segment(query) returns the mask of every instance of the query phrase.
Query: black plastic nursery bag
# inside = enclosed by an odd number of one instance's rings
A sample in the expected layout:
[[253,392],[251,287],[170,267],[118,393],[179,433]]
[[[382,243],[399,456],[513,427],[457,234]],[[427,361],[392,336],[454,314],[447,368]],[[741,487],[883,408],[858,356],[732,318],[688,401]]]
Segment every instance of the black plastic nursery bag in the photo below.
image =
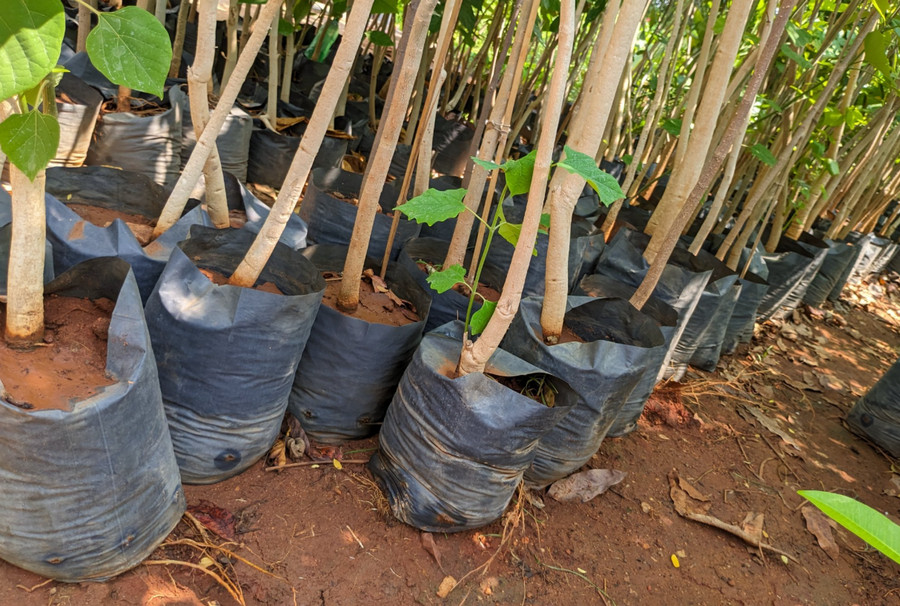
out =
[[887,370],[883,376],[863,397],[859,399],[847,415],[847,422],[853,431],[871,440],[896,458],[900,458],[900,359]]

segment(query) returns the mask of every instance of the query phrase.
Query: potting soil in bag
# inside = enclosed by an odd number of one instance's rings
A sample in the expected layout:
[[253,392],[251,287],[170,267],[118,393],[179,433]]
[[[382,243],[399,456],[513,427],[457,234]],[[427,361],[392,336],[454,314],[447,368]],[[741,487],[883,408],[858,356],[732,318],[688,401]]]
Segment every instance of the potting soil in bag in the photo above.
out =
[[[697,305],[712,272],[711,266],[695,256],[680,248],[675,247],[652,294],[656,297],[676,310],[680,317],[660,371],[660,377],[667,367],[673,352],[687,324]],[[602,251],[596,271],[636,288],[640,285],[650,266],[643,257],[643,252],[649,242],[648,235],[622,227]]]
[[[186,236],[191,225],[198,224],[209,225],[209,216],[198,207],[183,215],[176,224],[155,240],[144,246],[135,237],[133,229],[150,231],[149,222],[156,220],[166,200],[166,192],[143,174],[104,167],[81,167],[77,168],[52,168],[47,170],[46,203],[47,239],[52,244],[54,265],[59,273],[87,259],[108,256],[120,257],[131,265],[143,300],[148,298],[165,266],[172,248]],[[59,200],[113,210],[125,214],[105,227],[100,227],[85,219]],[[137,216],[145,222],[139,225],[135,223]],[[127,226],[123,218],[132,223],[132,227]]]
[[127,112],[108,113],[101,115],[95,128],[95,136],[88,151],[85,164],[97,166],[111,166],[144,174],[160,185],[172,188],[180,175],[181,162],[182,118],[181,106],[174,102],[170,108],[157,114],[139,115]]
[[[357,213],[358,200],[363,181],[363,175],[348,172],[338,168],[313,170],[299,213],[308,226],[308,237],[311,242],[319,244],[349,245]],[[386,184],[378,201],[382,212],[376,214],[366,255],[380,261],[383,257],[392,223],[392,214],[398,199],[397,188]],[[401,217],[391,250],[391,259],[395,259],[402,245],[419,234],[419,224]]]
[[[637,384],[628,396],[607,432],[607,436],[616,437],[635,431],[637,421],[643,411],[645,404],[657,382],[657,377],[674,336],[679,316],[676,310],[656,297],[651,295],[641,310],[642,314],[651,318],[659,329],[665,341],[664,347],[654,347],[648,351],[645,368]],[[584,278],[580,283],[576,293],[598,298],[630,300],[636,289],[610,277],[599,274],[594,274]]]
[[[406,243],[398,258],[397,263],[405,267],[424,291],[430,295],[432,300],[425,328],[425,332],[455,320],[465,320],[469,303],[469,297],[461,292],[453,289],[440,293],[431,289],[427,282],[428,266],[435,267],[444,262],[449,245],[447,241],[430,238],[414,238]],[[499,293],[505,279],[505,273],[485,263],[479,281]],[[472,308],[473,314],[482,307],[482,299],[476,295]],[[421,270],[420,263],[425,265],[426,271]],[[470,259],[466,259],[466,266],[470,264]]]
[[854,432],[869,439],[896,458],[900,457],[900,359],[892,365],[876,384],[863,397],[859,399],[847,415],[847,423]]
[[12,564],[50,578],[70,582],[105,580],[137,565],[150,554],[178,523],[186,506],[163,409],[157,374],[136,282],[125,261],[105,257],[80,264],[47,286],[47,294],[85,298],[107,298],[115,301],[107,336],[107,371],[116,383],[100,388],[94,396],[72,403],[71,410],[50,409],[24,410],[0,399],[0,506],[0,557]]
[[224,480],[245,470],[268,451],[278,434],[287,405],[293,378],[326,285],[316,268],[298,253],[278,243],[259,280],[274,285],[281,293],[212,283],[198,267],[230,276],[250,246],[255,236],[246,230],[218,229],[192,226],[189,239],[176,247],[145,308],[159,370],[160,384],[176,456],[184,482],[203,484]]
[[[251,135],[253,131],[253,118],[236,104],[229,113],[216,139],[216,147],[218,151],[223,171],[230,173],[242,182],[246,182]],[[170,98],[173,103],[177,103],[181,106],[182,116],[181,169],[185,166],[196,144],[197,138],[191,118],[189,100],[187,95],[179,85],[170,89]]]
[[531,467],[525,472],[525,481],[531,487],[542,488],[574,472],[593,456],[630,395],[653,360],[652,352],[665,352],[665,340],[656,323],[622,299],[602,299],[586,297],[569,297],[564,325],[579,339],[550,346],[543,342],[540,320],[542,299],[529,297],[522,301],[518,312],[502,343],[503,349],[563,379],[577,395],[573,409],[540,439]]
[[[405,268],[392,263],[386,276],[387,285],[397,297],[411,303],[420,320],[400,326],[375,323],[346,315],[324,304],[320,307],[310,334],[306,350],[297,369],[290,396],[289,410],[299,421],[308,435],[318,441],[332,443],[369,436],[376,432],[403,373],[421,339],[430,308],[430,293],[420,286]],[[343,269],[347,247],[332,245],[320,245],[306,249],[303,253],[322,271],[339,272]],[[378,269],[376,262],[367,259],[367,267]]]
[[[456,532],[485,525],[501,516],[534,456],[539,440],[570,411],[572,394],[566,382],[498,348],[490,359],[484,373],[472,373],[454,380],[439,371],[456,368],[462,346],[462,322],[442,326],[424,337],[400,383],[381,429],[379,448],[367,465],[387,497],[394,515],[403,522],[428,532]],[[517,379],[522,384],[530,377],[547,382],[556,390],[554,406],[550,407],[503,385],[487,375]]]
[[853,246],[845,242],[826,240],[829,246],[828,251],[819,270],[807,290],[803,298],[803,302],[814,307],[819,307],[825,302],[846,269],[848,264],[852,262],[856,252]]
[[[71,73],[65,73],[56,88],[57,102],[57,118],[60,129],[60,137],[56,155],[50,162],[48,166],[58,166],[77,167],[84,164],[101,106],[103,102],[103,96]],[[61,102],[60,98],[67,100]]]

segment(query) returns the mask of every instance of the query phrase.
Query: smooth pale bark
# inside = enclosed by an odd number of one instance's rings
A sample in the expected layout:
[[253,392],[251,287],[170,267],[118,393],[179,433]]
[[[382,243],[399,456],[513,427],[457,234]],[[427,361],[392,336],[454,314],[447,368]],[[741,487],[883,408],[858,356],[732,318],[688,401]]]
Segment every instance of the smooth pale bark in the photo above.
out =
[[295,41],[295,34],[292,33],[285,37],[285,52],[284,63],[282,71],[281,93],[280,100],[288,104],[290,98],[291,86],[293,70],[293,64],[296,50]]
[[[182,0],[177,17],[175,34],[173,42],[173,52],[171,66],[168,74],[170,78],[177,78],[180,70],[188,16],[191,4],[191,0]],[[238,0],[231,0],[236,3]]]
[[163,25],[165,25],[167,2],[167,0],[156,0],[155,11],[155,16],[159,22]]
[[[272,130],[276,132],[277,120],[278,86],[279,80],[279,56],[280,36],[278,32],[278,26],[281,12],[280,8],[272,18],[269,31],[268,52],[268,76],[267,105],[266,114],[262,118],[263,123]],[[320,42],[325,37],[320,35]]]
[[219,89],[220,91],[226,86],[235,66],[239,52],[238,37],[238,22],[240,11],[240,6],[237,0],[229,0],[229,9],[226,24],[226,57]]
[[77,15],[78,25],[76,43],[76,52],[82,52],[86,50],[86,40],[91,28],[92,12],[89,7],[97,9],[97,0],[85,0],[86,4],[78,4],[78,8]]
[[[355,56],[363,35],[374,0],[354,0],[344,28],[342,40],[336,52],[335,58],[324,83],[320,96],[278,195],[262,228],[242,261],[229,280],[229,284],[251,288],[256,282],[292,215],[325,134],[354,62]],[[380,196],[376,195],[374,199],[376,203]]]
[[41,170],[36,176],[34,181],[30,181],[18,168],[10,163],[10,175],[12,191],[12,229],[8,265],[5,338],[8,345],[17,348],[29,348],[43,341],[44,326],[43,293],[43,276],[45,256],[45,171]]
[[202,172],[203,167],[215,146],[216,138],[232,108],[245,79],[268,32],[267,26],[280,8],[281,0],[269,0],[260,13],[263,26],[255,28],[238,60],[229,83],[223,90],[219,100],[195,146],[193,151],[170,195],[151,236],[156,238],[178,221],[188,199]]
[[[449,45],[461,5],[458,0],[449,0],[444,10],[436,51],[432,56],[434,60],[431,66],[432,76],[424,103],[425,121],[417,125],[412,142],[409,160],[405,171],[396,206],[406,203],[413,171],[417,167],[414,196],[427,190],[431,171],[431,157],[433,145],[433,135],[437,108],[440,98],[440,90],[446,76],[446,72],[443,67]],[[382,260],[380,276],[385,278],[390,259],[390,254],[400,221],[400,213],[395,212],[392,218],[392,222]],[[420,76],[428,70],[420,69]],[[413,128],[412,123],[406,128]]]
[[[770,31],[770,35],[764,42],[759,64],[754,71],[737,111],[733,114],[729,123],[710,160],[704,166],[694,187],[662,242],[655,260],[651,265],[644,279],[630,300],[631,304],[640,309],[647,301],[656,287],[679,236],[692,213],[694,205],[699,204],[700,198],[709,188],[718,173],[725,158],[731,148],[746,130],[748,117],[759,90],[771,64],[778,46],[776,42],[780,37],[780,32],[784,31],[788,19],[797,0],[786,0],[781,3],[778,15]],[[705,103],[701,100],[700,115],[706,115]],[[710,74],[710,83],[716,70],[715,64]],[[726,19],[726,31],[728,28],[728,20]]]
[[[596,71],[585,82],[581,105],[577,108],[571,124],[568,146],[593,158],[599,154],[603,134],[613,106],[616,90],[604,83],[618,82],[621,78],[631,51],[638,26],[648,4],[647,0],[624,0],[618,11],[615,23]],[[544,339],[550,343],[556,343],[562,331],[568,288],[568,255],[570,243],[572,213],[585,184],[585,178],[557,168],[550,184],[547,205],[551,214],[545,278],[545,292],[541,317],[541,322]],[[547,125],[555,128],[555,122]],[[612,5],[606,10],[614,10]]]
[[501,296],[490,320],[478,340],[474,343],[465,336],[457,371],[459,377],[474,372],[482,372],[507,331],[518,308],[539,225],[550,168],[556,131],[556,119],[560,114],[565,98],[566,84],[574,37],[574,3],[570,0],[562,0],[560,10],[558,48],[545,111],[545,115],[552,118],[544,121],[545,129],[540,135],[529,195],[520,235],[508,271]]
[[366,253],[379,201],[396,147],[421,61],[430,20],[438,0],[421,0],[413,17],[404,54],[400,60],[398,77],[388,92],[385,107],[385,114],[380,122],[373,146],[373,153],[368,164],[360,192],[356,218],[343,271],[343,276],[337,302],[338,307],[344,311],[351,313],[358,307],[360,280],[364,267]]
[[[197,53],[192,65],[188,67],[189,101],[193,126],[196,137],[201,137],[209,119],[208,89],[212,81],[212,73],[215,51],[215,35],[217,0],[199,0],[198,13],[198,32]],[[230,226],[223,171],[218,151],[215,145],[204,165],[205,191],[207,209],[214,226],[218,228],[224,228]]]
[[[528,48],[525,42],[530,39],[536,18],[539,2],[535,0],[526,0],[522,8],[527,11],[527,18],[517,29],[513,46],[507,66],[501,81],[477,156],[478,158],[502,163],[502,158],[498,158],[498,149],[503,150],[498,144],[502,134],[508,133],[510,127],[511,105],[514,101],[513,94],[522,79],[522,68]],[[443,266],[447,267],[463,264],[471,230],[475,219],[473,213],[463,212],[457,218],[453,234]],[[476,164],[472,170],[463,204],[473,212],[477,212],[489,171]]]
[[[696,159],[707,158],[716,124],[722,105],[746,24],[748,15],[753,4],[752,0],[736,0],[731,7],[709,71],[709,75],[697,112],[703,119],[696,123],[687,145],[686,153],[688,157]],[[672,228],[675,217],[687,203],[689,195],[698,181],[703,166],[703,162],[687,162],[676,165],[665,191],[645,231],[652,236],[644,253],[645,259],[652,264],[662,249],[667,234]]]

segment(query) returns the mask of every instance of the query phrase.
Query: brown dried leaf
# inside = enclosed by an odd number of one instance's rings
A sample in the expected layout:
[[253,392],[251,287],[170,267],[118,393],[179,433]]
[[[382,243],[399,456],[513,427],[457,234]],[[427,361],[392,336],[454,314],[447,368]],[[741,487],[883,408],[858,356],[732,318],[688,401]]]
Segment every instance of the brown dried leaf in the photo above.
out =
[[774,389],[770,386],[766,385],[753,385],[753,389],[761,396],[768,401],[774,399],[775,395]]
[[842,382],[835,377],[822,373],[815,373],[819,383],[825,388],[836,391],[843,391],[845,387]]
[[807,505],[803,507],[801,511],[806,521],[807,529],[816,537],[818,544],[832,559],[837,560],[839,555],[839,548],[834,539],[828,518],[815,507]]
[[441,559],[432,534],[427,532],[422,532],[420,536],[423,547],[435,560],[441,570],[443,570]]
[[822,389],[819,382],[817,381],[814,373],[810,371],[803,371],[802,376],[806,391],[807,390],[818,392],[822,392]]
[[269,451],[267,459],[269,466],[284,466],[287,462],[285,443],[282,439],[277,439]]
[[777,421],[766,416],[755,407],[746,406],[744,407],[765,429],[778,436],[786,443],[799,451],[801,448],[797,441],[786,432],[782,430]]
[[[693,501],[689,501],[687,492],[678,486],[679,482],[670,482],[670,497],[672,498],[673,504],[677,513],[682,516],[687,516],[691,514],[705,514],[709,508],[711,504],[708,503],[698,506]],[[674,472],[669,475],[670,480],[672,479],[681,480]]]
[[202,499],[195,505],[189,506],[186,510],[206,528],[225,540],[231,541],[235,541],[235,519],[233,515],[230,511],[223,509],[208,501]]
[[549,488],[548,495],[558,501],[563,502],[579,501],[586,502],[606,492],[610,487],[619,483],[626,477],[626,473],[618,470],[598,469],[593,469],[582,472],[576,473],[554,483]]
[[709,502],[710,498],[702,493],[695,487],[682,477],[678,478],[679,487],[687,493],[693,499],[704,502]]

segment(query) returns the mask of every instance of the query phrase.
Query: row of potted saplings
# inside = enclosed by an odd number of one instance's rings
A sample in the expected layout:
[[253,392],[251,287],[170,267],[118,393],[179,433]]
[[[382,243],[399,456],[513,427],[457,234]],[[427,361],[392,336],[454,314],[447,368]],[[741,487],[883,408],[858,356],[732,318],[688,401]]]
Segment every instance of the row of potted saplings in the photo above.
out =
[[[849,276],[877,271],[890,261],[896,246],[866,235],[851,243],[823,242],[809,235],[773,254],[755,255],[751,271],[740,277],[705,252],[695,255],[676,249],[650,302],[639,312],[626,302],[648,268],[640,255],[649,238],[640,232],[640,212],[606,244],[576,220],[570,245],[570,296],[565,322],[570,337],[551,347],[540,338],[542,276],[549,238],[540,233],[515,322],[484,372],[451,379],[461,349],[462,318],[481,307],[464,289],[429,290],[426,273],[443,262],[449,242],[434,237],[441,224],[429,225],[421,238],[415,223],[398,242],[385,278],[392,293],[414,314],[406,323],[383,324],[346,315],[322,302],[327,277],[342,270],[349,233],[320,235],[320,244],[305,248],[305,224],[295,216],[260,279],[280,291],[214,285],[207,273],[230,275],[253,241],[253,222],[240,229],[213,230],[198,207],[188,213],[168,234],[143,248],[120,219],[103,228],[85,221],[66,204],[122,205],[116,194],[140,186],[156,209],[165,194],[141,175],[100,167],[48,170],[48,257],[60,275],[46,286],[48,294],[116,300],[109,329],[107,370],[118,381],[68,410],[28,411],[4,402],[0,408],[12,451],[1,472],[10,479],[28,475],[31,487],[14,482],[5,508],[4,559],[44,575],[64,580],[104,579],[137,564],[174,526],[186,506],[180,483],[215,483],[240,473],[264,455],[277,436],[286,409],[296,417],[312,439],[329,444],[373,435],[381,426],[380,446],[369,465],[401,520],[426,530],[456,531],[488,524],[502,513],[522,475],[529,486],[540,488],[577,470],[597,451],[604,436],[631,432],[654,385],[663,377],[680,377],[689,363],[711,371],[721,355],[752,336],[753,322],[788,313],[802,300],[837,296]],[[322,206],[353,215],[356,207],[341,199],[358,191],[360,176],[315,170],[305,202],[309,218]],[[513,246],[499,238],[485,255],[478,286],[500,288]],[[251,210],[265,207],[235,181],[233,202]],[[502,215],[512,223],[524,211],[515,197],[506,198]],[[9,243],[9,203],[0,203],[0,241]],[[67,437],[64,445],[43,443],[49,429]],[[63,516],[48,515],[48,503],[68,508]],[[118,456],[91,447],[100,440]],[[71,538],[61,550],[59,534]],[[115,505],[97,495],[115,495]]]

